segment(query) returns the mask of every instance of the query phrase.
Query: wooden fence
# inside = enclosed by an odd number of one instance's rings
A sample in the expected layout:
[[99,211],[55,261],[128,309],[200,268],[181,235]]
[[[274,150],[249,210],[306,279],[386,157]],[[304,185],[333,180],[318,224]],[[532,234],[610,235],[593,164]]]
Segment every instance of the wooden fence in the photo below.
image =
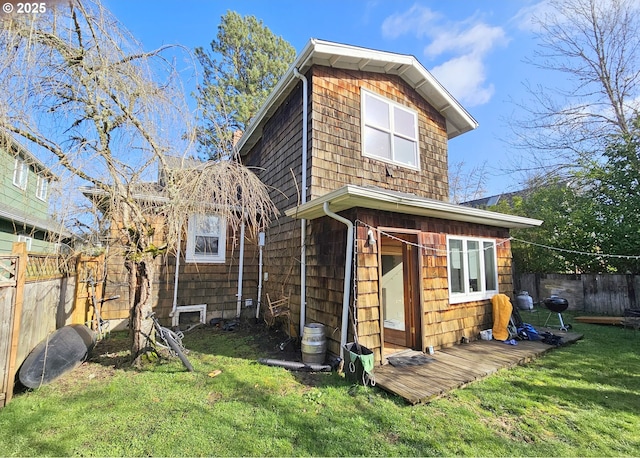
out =
[[11,399],[17,372],[30,351],[50,333],[63,326],[74,323],[85,323],[92,313],[85,279],[90,275],[97,279],[103,264],[102,259],[79,257],[67,259],[49,255],[27,255],[24,243],[14,244],[13,254],[6,256],[0,256],[0,407],[6,405]]
[[552,295],[558,295],[568,300],[570,310],[582,311],[586,314],[612,316],[623,316],[625,309],[640,309],[640,275],[588,274],[523,274],[515,277],[515,291],[527,290],[532,297],[534,301],[540,301]]
[[22,298],[17,296],[19,280],[23,281],[24,273],[24,268],[21,269],[21,256],[1,256],[0,261],[0,407],[4,406],[11,398],[13,390],[13,380],[15,376],[15,365],[17,350],[17,335],[12,332],[15,314],[21,314]]

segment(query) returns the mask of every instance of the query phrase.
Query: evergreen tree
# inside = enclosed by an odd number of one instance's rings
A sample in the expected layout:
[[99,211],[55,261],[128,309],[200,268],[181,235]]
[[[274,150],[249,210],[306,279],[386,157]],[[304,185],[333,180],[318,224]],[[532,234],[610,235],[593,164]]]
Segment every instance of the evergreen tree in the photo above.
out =
[[204,70],[202,84],[198,86],[196,97],[202,109],[202,119],[198,134],[199,150],[207,157],[213,159],[233,156],[233,138],[235,133],[244,131],[278,81],[296,57],[295,49],[284,39],[275,35],[259,20],[252,16],[241,17],[237,12],[228,11],[221,19],[216,38],[210,44],[210,50],[206,51],[201,47],[195,49],[195,53]]

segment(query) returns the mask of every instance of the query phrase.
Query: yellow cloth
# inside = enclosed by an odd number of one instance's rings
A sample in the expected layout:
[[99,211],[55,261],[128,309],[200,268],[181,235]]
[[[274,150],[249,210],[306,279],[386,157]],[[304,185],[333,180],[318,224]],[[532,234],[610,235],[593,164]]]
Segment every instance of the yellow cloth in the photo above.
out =
[[511,317],[513,307],[508,296],[504,294],[498,294],[493,296],[491,300],[493,308],[493,326],[492,331],[494,339],[504,341],[509,339],[509,333],[507,328]]

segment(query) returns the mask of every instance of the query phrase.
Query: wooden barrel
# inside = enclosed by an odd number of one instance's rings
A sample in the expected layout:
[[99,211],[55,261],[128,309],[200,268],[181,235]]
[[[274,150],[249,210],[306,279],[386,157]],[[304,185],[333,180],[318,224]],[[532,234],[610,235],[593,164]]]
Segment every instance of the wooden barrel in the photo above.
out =
[[304,326],[301,343],[302,359],[304,363],[311,364],[323,364],[326,356],[327,345],[324,324],[312,323]]

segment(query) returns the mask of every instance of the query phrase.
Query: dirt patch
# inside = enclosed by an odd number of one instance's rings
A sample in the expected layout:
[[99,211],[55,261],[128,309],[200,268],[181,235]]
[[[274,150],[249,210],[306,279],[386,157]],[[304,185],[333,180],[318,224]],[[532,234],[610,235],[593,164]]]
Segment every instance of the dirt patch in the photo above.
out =
[[[204,326],[197,331],[209,336],[224,336],[230,343],[235,339],[249,345],[255,351],[251,352],[257,360],[261,358],[283,361],[302,363],[302,357],[300,339],[290,339],[288,335],[280,329],[276,328],[267,329],[264,322],[251,319],[236,322],[232,329],[225,331],[225,325],[219,323],[215,326]],[[331,372],[327,371],[315,372],[306,369],[298,370],[288,369],[300,383],[312,387],[319,386],[328,382]],[[220,348],[213,351],[220,352]],[[225,353],[230,356],[234,354]]]
[[[234,348],[234,341],[242,341],[243,345],[248,343],[254,351],[250,352],[260,358],[297,362],[302,362],[302,358],[299,339],[290,339],[281,329],[267,329],[263,322],[257,322],[253,320],[237,321],[226,321],[215,326],[202,325],[185,334],[185,345],[195,352],[217,352],[221,340],[227,343],[227,347]],[[86,362],[54,382],[57,389],[70,392],[75,390],[78,385],[93,380],[107,380],[114,376],[118,370],[130,369],[130,341],[127,333],[114,333],[97,343]],[[310,387],[321,385],[330,372],[291,371],[299,382]],[[202,342],[209,342],[214,348],[201,348]],[[232,350],[220,350],[229,356],[235,356]]]

